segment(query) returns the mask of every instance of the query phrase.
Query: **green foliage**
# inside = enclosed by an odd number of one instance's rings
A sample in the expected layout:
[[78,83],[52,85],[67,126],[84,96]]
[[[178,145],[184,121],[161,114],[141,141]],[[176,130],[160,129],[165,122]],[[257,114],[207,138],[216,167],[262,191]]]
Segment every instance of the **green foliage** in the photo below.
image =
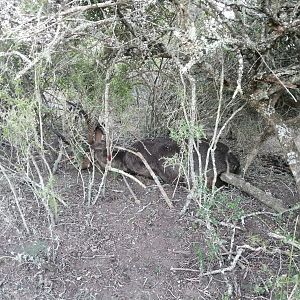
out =
[[27,263],[34,264],[40,270],[45,262],[45,258],[49,257],[48,256],[48,246],[46,242],[41,240],[37,240],[37,241],[30,242],[30,243],[25,246],[24,246],[22,250],[20,248],[20,252],[17,253],[15,259],[20,263]]
[[36,140],[36,129],[37,123],[35,113],[35,103],[32,99],[20,98],[12,99],[6,98],[5,100],[10,109],[6,111],[5,115],[3,117],[3,122],[0,126],[2,130],[3,137],[10,141],[10,143],[16,147],[17,149],[22,150],[22,153],[27,152]]
[[46,185],[38,191],[39,197],[43,199],[53,214],[56,219],[58,215],[58,204],[59,196],[55,193],[54,188],[54,186],[55,182],[53,177],[51,177],[48,181]]
[[227,220],[232,222],[236,222],[241,219],[241,217],[245,214],[243,208],[242,210],[240,205],[242,201],[241,197],[232,197],[229,199],[227,195],[221,192],[222,193],[218,193],[218,200],[217,200],[220,206],[220,209],[223,214],[227,216],[226,218]]
[[[95,9],[91,9],[86,12],[85,11],[85,16],[87,20],[94,21],[103,20],[105,17],[104,13],[103,15],[103,10],[99,8],[93,8]],[[81,0],[79,4],[83,6],[86,5],[101,3],[103,1],[101,0]]]
[[258,295],[264,295],[272,290],[273,298],[271,299],[280,300],[285,300],[287,299],[296,300],[300,299],[300,274],[297,273],[292,275],[287,274],[283,274],[279,276],[275,277],[270,274],[268,278],[264,283],[264,285],[258,284],[254,285],[254,292]]
[[180,143],[190,137],[192,137],[196,139],[200,139],[204,137],[205,137],[203,126],[200,124],[193,126],[193,127],[184,120],[182,120],[177,124],[176,128],[171,128],[170,131],[170,137],[175,141],[179,143]]
[[132,89],[132,85],[130,81],[126,78],[129,71],[128,66],[129,65],[123,64],[117,64],[113,79],[111,81],[111,87],[110,85],[112,97],[116,111],[120,113],[125,111],[133,101]]
[[27,13],[37,13],[42,7],[47,5],[49,0],[22,0],[20,6],[23,11]]
[[206,232],[207,237],[206,240],[206,244],[205,249],[202,249],[197,243],[194,248],[194,249],[199,267],[200,271],[205,271],[205,267],[214,260],[219,258],[221,250],[221,242],[220,238],[218,234],[212,230]]
[[248,242],[251,246],[255,247],[253,246],[261,246],[265,247],[266,245],[266,240],[259,235],[258,235],[253,234],[248,237]]
[[199,268],[200,270],[204,270],[205,258],[205,254],[203,250],[201,249],[200,245],[196,244],[194,248],[195,249],[195,253],[198,261]]
[[[203,179],[199,178],[199,185],[197,189],[199,197],[201,195],[204,200],[201,207],[198,209],[197,214],[198,217],[204,220],[209,219],[212,223],[217,224],[217,218],[219,215],[226,216],[226,220],[229,222],[236,222],[244,215],[244,211],[240,208],[241,198],[239,197],[231,198],[230,199],[228,195],[221,191],[218,191],[212,194],[210,190],[204,187],[203,183]],[[216,217],[214,216],[214,212],[218,212]]]
[[97,106],[98,107],[100,103],[99,99],[101,99],[103,94],[104,88],[104,82],[103,73],[96,60],[97,54],[96,52],[93,56],[91,53],[69,53],[68,55],[72,57],[68,66],[61,74],[57,76],[57,83],[60,88],[72,99],[80,97],[80,101],[84,106],[93,107]]
[[40,257],[38,256],[43,256],[43,257],[47,255],[47,243],[44,241],[38,240],[33,242],[32,242],[25,246],[23,250],[24,254],[25,254],[30,257],[35,258]]
[[155,271],[155,275],[158,276],[161,274],[161,266],[156,266]]

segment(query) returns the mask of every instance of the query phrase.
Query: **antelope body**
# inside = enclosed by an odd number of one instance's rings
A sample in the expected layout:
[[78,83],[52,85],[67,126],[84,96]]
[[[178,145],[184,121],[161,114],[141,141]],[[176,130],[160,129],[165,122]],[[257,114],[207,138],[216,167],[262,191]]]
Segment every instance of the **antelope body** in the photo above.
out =
[[[156,175],[160,177],[163,182],[168,183],[173,183],[177,180],[183,180],[180,176],[179,165],[171,166],[166,166],[166,160],[174,155],[179,154],[181,150],[178,144],[170,138],[161,138],[144,139],[133,143],[130,148],[133,151],[141,153]],[[239,173],[240,164],[237,158],[224,143],[218,142],[213,153],[214,160],[211,153],[209,156],[207,165],[206,167],[207,156],[210,144],[208,140],[204,139],[200,139],[197,143],[196,148],[193,153],[194,167],[196,175],[203,175],[206,168],[207,185],[211,188],[214,177],[214,165],[216,173],[216,186],[221,186],[222,182],[219,177],[223,172]],[[90,146],[95,152],[95,158],[100,167],[104,168],[108,160],[111,161],[111,166],[132,174],[139,175],[150,178],[152,177],[142,160],[137,156],[130,152],[123,150],[113,149],[112,153],[108,155],[106,144],[102,139],[104,133],[98,129],[95,135],[95,142]]]

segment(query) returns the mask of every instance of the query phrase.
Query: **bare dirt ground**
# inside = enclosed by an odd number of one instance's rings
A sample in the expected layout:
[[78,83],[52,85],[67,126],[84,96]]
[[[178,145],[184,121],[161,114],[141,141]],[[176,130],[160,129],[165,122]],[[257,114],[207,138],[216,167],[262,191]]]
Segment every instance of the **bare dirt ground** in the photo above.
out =
[[[194,203],[183,217],[179,215],[188,194],[182,186],[177,190],[173,199],[175,208],[171,210],[166,205],[153,181],[143,180],[149,186],[145,190],[135,184],[130,184],[141,204],[135,203],[122,178],[110,175],[108,179],[105,194],[92,207],[83,202],[83,183],[75,169],[61,171],[55,177],[55,190],[66,203],[66,207],[59,205],[57,224],[51,227],[44,208],[39,199],[35,197],[28,186],[16,181],[14,185],[17,193],[22,196],[19,200],[30,233],[26,233],[11,190],[4,177],[1,178],[0,218],[1,222],[0,243],[0,299],[141,299],[300,299],[298,286],[292,280],[299,273],[300,259],[298,249],[268,235],[272,232],[300,239],[294,229],[296,214],[288,214],[280,217],[266,213],[270,210],[253,199],[233,188],[225,189],[216,200],[207,202],[200,212]],[[282,171],[278,174],[275,169],[258,162],[250,171],[248,179],[260,187],[283,199],[291,206],[296,203],[297,196],[290,174]],[[93,190],[94,196],[101,179],[101,175],[97,173]],[[164,185],[166,192],[171,198],[174,186]],[[85,172],[83,178],[86,187],[90,176]],[[225,270],[216,274],[204,274],[215,270]],[[239,259],[234,261],[241,248]],[[290,279],[286,284],[286,278]]]

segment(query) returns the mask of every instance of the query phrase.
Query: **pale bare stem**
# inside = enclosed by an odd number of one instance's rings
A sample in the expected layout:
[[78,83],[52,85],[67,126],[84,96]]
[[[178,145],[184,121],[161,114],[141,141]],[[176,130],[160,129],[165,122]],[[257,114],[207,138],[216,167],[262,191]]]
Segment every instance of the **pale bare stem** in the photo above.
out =
[[[189,124],[189,120],[188,113],[187,113],[185,105],[187,97],[186,94],[186,85],[185,80],[183,74],[180,69],[180,76],[183,87],[183,96],[181,99],[181,106],[183,110],[184,116],[187,124]],[[187,166],[187,170],[185,172],[185,176],[187,184],[188,190],[191,190],[191,186],[189,178],[189,172],[190,168],[191,167]],[[179,66],[181,67],[180,63]]]
[[[40,76],[39,71],[37,66],[34,70],[34,80],[35,94],[35,98],[37,102],[38,106],[38,112],[39,130],[40,130],[39,134],[40,140],[40,147],[42,154],[43,152],[44,147],[43,128],[43,124],[41,108],[42,102],[39,85],[40,81]],[[33,46],[36,48],[36,41]]]
[[[190,123],[189,125],[193,132],[195,127],[196,119],[196,85],[195,80],[190,74],[188,77],[191,85],[191,90],[190,111]],[[194,136],[190,133],[189,140],[189,146],[188,144],[189,150],[188,148],[189,155],[190,171],[193,189],[194,188],[196,187],[196,179],[194,161],[194,155],[193,157],[194,149]]]
[[257,51],[259,54],[261,59],[266,66],[269,70],[282,86],[295,102],[297,102],[297,100],[293,94],[291,93],[289,89],[283,81],[282,83],[282,81],[272,69],[265,60],[263,56],[260,54],[258,50]]
[[140,185],[142,188],[146,188],[146,186],[139,180],[134,176],[122,170],[111,167],[110,166],[109,171],[110,171],[120,174],[124,177],[127,177],[131,179]]
[[221,135],[227,126],[234,117],[247,105],[246,103],[244,104],[234,111],[229,118],[225,121],[223,125],[220,129],[216,138],[216,141],[218,141]]
[[202,277],[210,275],[223,274],[227,272],[230,272],[234,270],[240,258],[245,250],[244,248],[238,248],[236,254],[229,267],[226,267],[224,268],[211,271],[201,274],[200,277]]
[[[88,189],[87,194],[87,201],[88,205],[90,205],[92,201],[92,189],[94,185],[95,175],[95,171],[96,167],[94,153],[91,154],[91,159],[92,167],[91,176],[90,173],[87,189]],[[99,195],[101,190],[101,186],[100,184],[99,190],[97,194],[99,198]],[[102,179],[103,181],[103,178]]]
[[[73,167],[78,170],[78,173],[82,184],[83,196],[83,202],[87,201],[86,200],[86,192],[85,183],[82,172],[79,166],[79,169],[78,166],[73,162],[73,158],[69,156],[67,152],[65,154],[67,158],[67,161],[70,162]],[[93,156],[90,158],[93,159]],[[84,154],[86,153],[81,153]],[[94,167],[94,164],[93,165]]]
[[85,183],[81,170],[79,169],[78,171],[82,185],[83,195],[83,204],[86,200],[86,196],[87,198],[86,194],[86,190],[85,190],[86,188]]
[[[109,157],[111,158],[112,149],[112,145],[110,135],[110,112],[109,108],[111,104],[109,100],[110,88],[111,77],[112,77],[115,67],[115,65],[118,59],[121,52],[121,50],[120,49],[112,61],[106,73],[105,80],[104,102],[104,116],[105,126],[106,136],[105,134],[106,140],[106,148],[108,156]],[[99,187],[98,192],[95,199],[93,200],[93,204],[95,204],[100,194],[102,189],[104,194],[105,190],[105,185],[107,174],[111,167],[111,159],[107,159],[107,162],[100,186]]]
[[52,169],[52,173],[55,174],[57,172],[59,163],[61,162],[64,151],[64,146],[62,141],[60,138],[59,143],[59,153],[53,165]]
[[230,248],[229,253],[230,253],[228,257],[228,260],[231,260],[232,258],[232,253],[234,245],[235,236],[236,228],[234,227],[233,226],[232,233],[230,244]]
[[235,99],[238,93],[241,93],[239,94],[243,95],[242,86],[241,87],[243,74],[244,64],[243,57],[239,49],[238,54],[238,60],[239,64],[238,73],[237,86],[233,94],[232,99]]
[[[180,212],[180,214],[181,216],[185,214],[187,210],[188,209],[192,199],[193,199],[192,195],[190,192],[187,197],[186,201],[183,207]],[[201,204],[201,199],[200,202]]]
[[292,300],[297,298],[294,298],[294,295],[296,291],[297,293],[297,289],[299,285],[300,284],[296,283],[293,288],[291,292],[291,293],[287,299],[288,300]]
[[184,76],[182,71],[183,67],[179,62],[177,63],[180,69],[180,76],[183,87],[183,97],[181,99],[181,105],[184,115],[185,119],[188,124],[189,121],[189,117],[185,105],[186,107],[187,95],[187,90]]
[[4,167],[0,163],[0,169],[8,183],[11,190],[14,196],[14,197],[16,204],[17,207],[23,223],[23,225],[27,233],[30,233],[30,231],[27,225],[27,224],[26,220],[22,211],[22,209],[19,202],[19,198],[16,191],[14,186],[10,180],[8,176]]
[[[111,150],[110,132],[109,115],[109,106],[108,101],[109,103],[109,97],[110,79],[113,71],[114,65],[113,63],[113,67],[110,67],[107,72],[105,80],[106,82],[104,96],[104,117],[105,123],[106,137],[105,135],[106,141],[106,148],[108,156],[112,153]],[[105,170],[102,177],[101,183],[98,190],[97,194],[94,200],[93,199],[93,204],[95,204],[99,198],[101,191],[104,195],[105,191],[105,185],[108,172],[111,166],[111,160],[107,158],[107,163],[105,167]]]
[[[194,140],[194,144],[193,146],[194,150],[197,154],[198,157],[199,165],[197,166],[199,174],[199,178],[203,178],[202,161],[202,157],[200,152]],[[201,207],[203,202],[203,195],[205,200],[205,196],[201,191],[196,198],[197,203],[199,207]],[[205,175],[205,182],[204,187],[206,187],[207,183],[207,176]],[[205,174],[205,170],[204,169],[204,174]],[[184,213],[183,211],[182,209],[182,213]],[[185,207],[187,205],[186,203]],[[188,199],[187,200],[188,202]],[[187,210],[187,207],[186,208]]]
[[[201,274],[199,274],[198,278],[192,278],[187,280],[195,282],[200,282],[201,280],[200,278],[205,276],[209,276],[219,274],[225,274],[226,272],[230,272],[234,270],[239,261],[239,260],[243,253],[245,251],[244,246],[240,247],[238,245],[236,254],[230,265],[230,266],[223,268],[218,269]],[[263,249],[260,247],[256,249],[250,248],[254,251],[260,251]]]
[[[44,163],[44,164],[47,168],[49,175],[47,179],[48,183],[53,177],[53,174],[51,169],[48,163],[44,154],[44,152],[42,152],[41,157]],[[56,200],[66,207],[67,207],[67,205],[65,201],[59,197],[56,197]]]
[[[205,175],[208,168],[209,159],[211,158],[212,163],[213,167],[213,171],[214,175],[213,179],[212,186],[214,189],[217,178],[217,173],[214,154],[218,140],[218,127],[220,123],[221,117],[221,113],[223,97],[224,77],[224,64],[222,63],[221,75],[220,82],[220,86],[219,97],[217,113],[215,121],[215,124],[213,136],[207,154],[205,166]],[[207,184],[207,176],[205,176],[205,187]]]
[[40,185],[40,191],[33,187],[35,189],[36,193],[40,199],[41,199],[46,211],[50,221],[50,225],[55,225],[55,217],[49,206],[48,199],[44,196],[46,195],[41,194],[41,192],[45,191],[45,186],[43,177],[37,164],[35,160],[34,156],[31,156],[31,159],[35,168],[36,173],[38,174]]
[[227,273],[223,273],[222,275],[226,284],[227,288],[226,298],[227,297],[229,298],[227,299],[231,299],[233,294],[233,285],[228,278],[226,274]]

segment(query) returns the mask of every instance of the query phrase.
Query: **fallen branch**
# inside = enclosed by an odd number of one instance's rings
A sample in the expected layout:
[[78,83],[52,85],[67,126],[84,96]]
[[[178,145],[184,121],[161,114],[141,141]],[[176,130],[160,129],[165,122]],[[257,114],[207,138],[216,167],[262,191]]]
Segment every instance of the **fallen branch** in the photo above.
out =
[[251,184],[240,177],[231,173],[223,173],[220,177],[223,181],[236,187],[250,195],[254,197],[267,206],[273,209],[278,213],[282,213],[286,211],[286,208],[285,208],[282,200],[271,196],[271,195],[258,188],[251,185]]
[[238,263],[240,258],[245,251],[248,250],[255,252],[259,252],[262,251],[266,253],[273,254],[278,253],[278,248],[273,251],[269,251],[264,247],[262,247],[254,248],[246,244],[247,245],[237,246],[236,254],[231,263],[228,267],[218,269],[214,270],[201,274],[200,273],[198,278],[194,278],[188,279],[188,281],[197,282],[201,282],[200,277],[219,274],[224,274],[228,272],[230,272],[234,270]]
[[[223,274],[227,272],[233,271],[235,268],[237,264],[239,259],[244,251],[246,250],[242,248],[239,248],[233,260],[229,266],[225,268],[221,268],[216,270],[211,271],[198,275],[201,277],[210,275]],[[201,281],[199,280],[198,280],[199,282]]]

